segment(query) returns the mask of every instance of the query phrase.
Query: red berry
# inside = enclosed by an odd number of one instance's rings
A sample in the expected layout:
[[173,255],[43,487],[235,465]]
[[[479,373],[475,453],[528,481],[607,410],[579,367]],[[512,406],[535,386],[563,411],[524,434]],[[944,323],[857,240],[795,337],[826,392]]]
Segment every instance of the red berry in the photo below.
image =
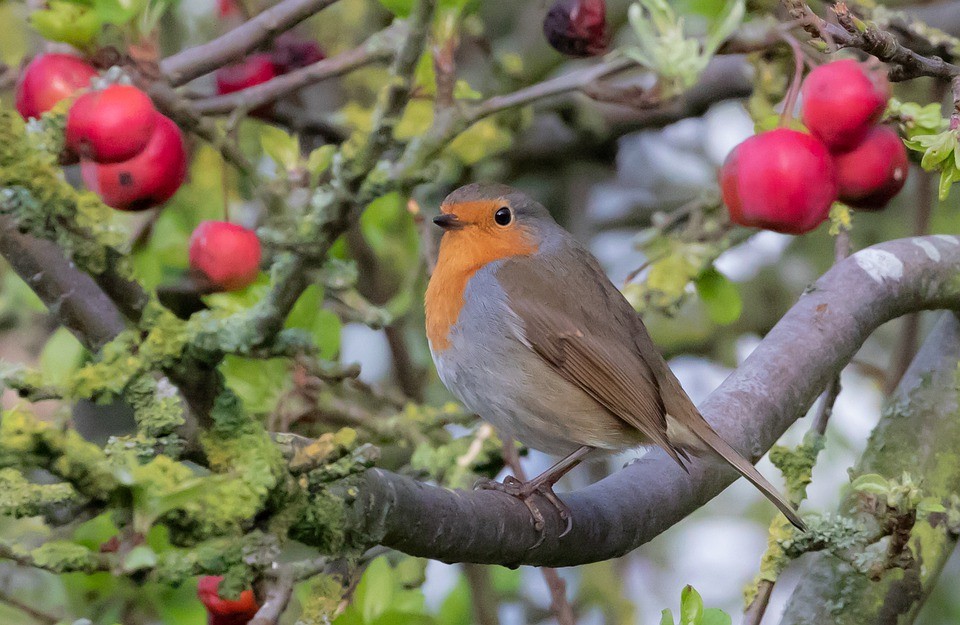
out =
[[221,598],[219,594],[219,584],[223,580],[223,576],[201,576],[198,581],[198,597],[207,609],[209,625],[246,625],[255,615],[259,607],[251,590],[244,590],[236,600],[229,600]]
[[325,55],[321,47],[314,41],[302,38],[290,30],[276,38],[271,55],[272,61],[278,73],[283,74],[312,64],[324,59]]
[[221,18],[230,17],[234,15],[240,15],[240,11],[236,4],[236,0],[218,0],[218,13]]
[[607,50],[608,39],[606,25],[606,7],[605,0],[555,0],[543,21],[543,31],[549,43],[557,50],[563,54],[575,57],[585,57],[603,54]]
[[837,196],[837,185],[831,156],[824,145],[810,135],[789,129],[780,128],[748,138],[732,151],[720,171],[720,184],[723,198],[733,222],[744,226],[757,227],[790,234],[800,234],[813,230],[828,217],[830,207]]
[[242,90],[270,80],[276,76],[277,72],[270,54],[264,53],[258,53],[250,56],[238,63],[221,68],[215,73],[218,93],[222,95]]
[[847,152],[835,154],[834,159],[839,189],[839,199],[855,208],[870,210],[880,210],[904,187],[909,170],[908,156],[902,141],[894,130],[882,126],[873,128],[859,145]]
[[821,140],[832,150],[850,149],[859,142],[879,119],[883,112],[890,95],[889,85],[885,76],[879,72],[869,70],[853,60],[841,60],[817,67],[807,76],[802,85],[802,119],[812,134]]
[[213,285],[227,291],[241,289],[252,283],[258,275],[261,256],[261,245],[254,231],[232,223],[217,221],[203,221],[190,236],[189,253],[190,266],[205,276]]
[[68,112],[66,127],[66,146],[81,156],[100,163],[116,162],[130,159],[143,150],[153,134],[156,121],[156,112],[149,97],[137,88],[123,85],[112,85],[102,90],[89,92],[79,96]]
[[98,194],[108,206],[122,210],[135,211],[144,210],[163,203],[173,196],[185,180],[187,171],[187,157],[180,129],[172,120],[156,112],[154,132],[143,150],[131,159],[117,163],[98,163],[88,160],[81,160],[81,175],[87,187]]
[[81,58],[65,54],[44,54],[36,57],[25,67],[16,85],[15,105],[18,112],[25,118],[38,117],[51,109],[62,100],[71,96],[79,90],[88,87],[91,79],[97,75],[96,69]]

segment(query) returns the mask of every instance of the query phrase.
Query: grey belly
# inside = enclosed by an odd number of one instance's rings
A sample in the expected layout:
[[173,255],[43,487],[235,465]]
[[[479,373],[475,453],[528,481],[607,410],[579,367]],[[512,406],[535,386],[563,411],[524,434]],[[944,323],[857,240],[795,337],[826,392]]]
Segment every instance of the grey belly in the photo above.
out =
[[[478,341],[471,344],[470,349],[463,350],[462,335],[450,348],[434,357],[441,380],[467,407],[497,428],[501,435],[513,438],[532,448],[554,455],[566,455],[583,445],[609,450],[620,450],[636,446],[644,441],[639,432],[609,412],[581,389],[564,378],[531,350],[518,341],[501,336],[494,340]],[[497,349],[489,348],[492,342]]]

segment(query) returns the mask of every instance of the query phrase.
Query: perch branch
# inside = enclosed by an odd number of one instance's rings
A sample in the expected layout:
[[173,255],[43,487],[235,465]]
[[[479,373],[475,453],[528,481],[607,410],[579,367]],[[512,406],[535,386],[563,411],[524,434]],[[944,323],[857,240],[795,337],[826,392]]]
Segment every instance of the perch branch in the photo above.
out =
[[[737,474],[717,461],[704,459],[693,462],[687,475],[664,454],[655,450],[620,472],[585,489],[561,496],[573,512],[573,532],[558,540],[564,526],[557,515],[546,515],[546,540],[531,550],[538,538],[526,508],[502,493],[448,491],[376,469],[368,471],[348,487],[357,489],[348,518],[353,535],[415,555],[447,561],[463,561],[511,565],[570,566],[617,557],[652,539],[710,500],[736,479]],[[863,250],[828,270],[777,324],[748,359],[700,407],[706,417],[731,444],[747,457],[756,461],[811,404],[830,379],[850,360],[868,336],[884,322],[912,311],[928,309],[960,309],[960,285],[955,278],[960,267],[960,239],[949,235],[896,240]]]

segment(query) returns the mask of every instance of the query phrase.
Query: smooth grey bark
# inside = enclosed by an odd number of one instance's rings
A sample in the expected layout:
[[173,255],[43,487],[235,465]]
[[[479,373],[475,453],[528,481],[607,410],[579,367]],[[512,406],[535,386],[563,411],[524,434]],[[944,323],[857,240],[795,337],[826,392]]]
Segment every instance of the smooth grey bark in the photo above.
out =
[[6,215],[0,215],[0,251],[13,269],[34,291],[52,314],[89,349],[95,352],[126,328],[126,323],[118,309],[92,277],[77,269],[73,263],[67,259],[57,245],[49,241],[40,239],[20,231],[14,219]]
[[[571,566],[617,557],[652,539],[711,499],[736,479],[737,473],[711,458],[694,461],[687,475],[661,451],[655,450],[627,468],[583,490],[560,495],[573,512],[573,531],[560,540],[563,524],[544,499],[537,500],[546,517],[546,538],[536,549],[537,535],[526,507],[506,494],[489,491],[464,492],[439,488],[381,470],[373,469],[344,485],[342,495],[352,502],[347,521],[351,538],[362,544],[382,544],[411,554],[440,560],[514,565]],[[879,325],[905,313],[926,309],[960,309],[960,238],[943,235],[896,240],[862,250],[836,265],[809,288],[741,366],[699,407],[706,417],[731,444],[748,457],[757,460],[807,408]]]
[[[921,485],[925,494],[948,501],[951,495],[960,495],[960,413],[958,409],[958,363],[960,359],[960,323],[954,314],[948,312],[929,335],[889,402],[853,475],[875,473],[898,480],[904,471]],[[919,520],[914,528],[909,545],[916,559],[915,566],[888,570],[879,581],[874,582],[834,557],[824,554],[814,556],[789,602],[781,623],[785,625],[808,625],[834,623],[838,625],[905,624],[913,621],[955,546],[957,537],[948,531],[941,514],[929,521]],[[849,495],[840,507],[841,514],[857,516],[856,497]]]

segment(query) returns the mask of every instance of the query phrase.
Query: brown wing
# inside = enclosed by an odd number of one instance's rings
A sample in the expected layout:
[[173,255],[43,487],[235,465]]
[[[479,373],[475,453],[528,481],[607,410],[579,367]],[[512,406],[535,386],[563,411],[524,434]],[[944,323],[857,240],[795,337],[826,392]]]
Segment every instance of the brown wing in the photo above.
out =
[[637,429],[665,450],[682,466],[680,452],[669,443],[666,432],[666,412],[656,374],[641,354],[635,339],[638,328],[645,333],[635,312],[605,276],[591,256],[582,250],[571,250],[560,257],[538,257],[536,262],[525,259],[507,260],[497,272],[498,280],[508,296],[510,307],[518,318],[517,332],[521,340],[566,378],[586,392],[611,413]]

